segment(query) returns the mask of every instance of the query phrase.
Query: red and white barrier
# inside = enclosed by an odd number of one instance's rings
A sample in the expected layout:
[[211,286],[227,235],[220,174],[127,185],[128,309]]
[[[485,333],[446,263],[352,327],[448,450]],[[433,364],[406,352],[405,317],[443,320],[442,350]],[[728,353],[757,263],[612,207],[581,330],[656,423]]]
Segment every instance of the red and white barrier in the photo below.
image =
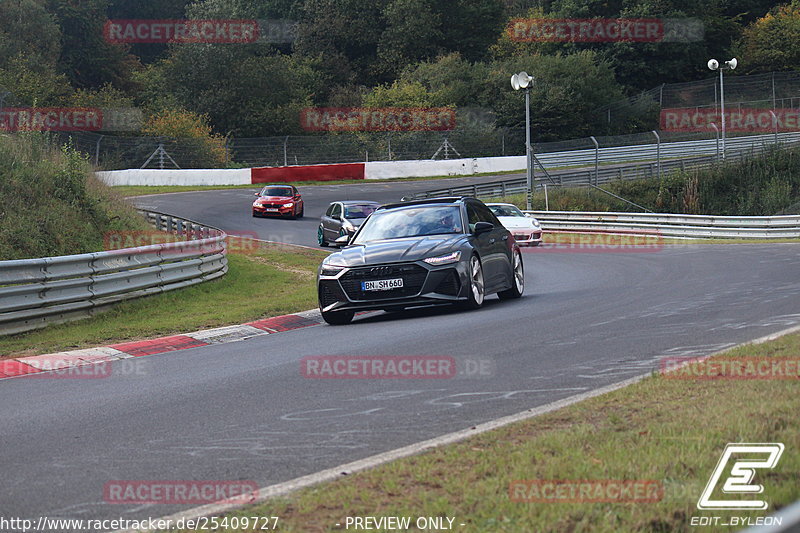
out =
[[363,163],[353,163],[236,169],[174,169],[166,170],[138,169],[96,172],[97,176],[105,183],[112,186],[123,185],[181,185],[185,186],[218,185],[238,185],[286,182],[349,180],[374,180],[410,177],[459,176],[519,170],[525,168],[525,156],[497,157],[441,160],[401,161],[379,161]]

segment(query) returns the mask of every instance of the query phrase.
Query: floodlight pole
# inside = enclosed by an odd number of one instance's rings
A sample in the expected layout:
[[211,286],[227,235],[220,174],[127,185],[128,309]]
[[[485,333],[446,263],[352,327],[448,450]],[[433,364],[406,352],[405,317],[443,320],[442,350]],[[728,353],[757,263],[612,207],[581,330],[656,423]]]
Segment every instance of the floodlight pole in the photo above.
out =
[[723,70],[727,69],[731,70],[735,69],[738,63],[737,58],[733,58],[721,64],[716,60],[714,59],[709,60],[707,64],[710,70],[719,70],[720,97],[721,119],[721,149],[722,159],[725,159],[726,120],[725,114]]
[[525,89],[526,128],[526,171],[527,185],[526,206],[526,210],[530,211],[532,208],[532,203],[531,198],[533,193],[532,164],[532,153],[530,129],[530,86]]
[[719,67],[720,85],[720,92],[721,114],[721,151],[723,161],[725,158],[725,148],[726,128],[725,109],[724,92],[723,73],[723,69]]

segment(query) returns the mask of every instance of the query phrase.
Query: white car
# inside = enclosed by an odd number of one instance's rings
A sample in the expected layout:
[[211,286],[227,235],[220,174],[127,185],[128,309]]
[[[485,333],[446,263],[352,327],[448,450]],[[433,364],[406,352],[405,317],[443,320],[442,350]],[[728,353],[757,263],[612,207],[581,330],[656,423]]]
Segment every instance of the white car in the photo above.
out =
[[505,228],[509,230],[513,235],[517,243],[521,246],[538,246],[542,241],[542,230],[538,220],[530,215],[523,213],[519,208],[512,204],[506,203],[488,203],[486,204],[498,218]]

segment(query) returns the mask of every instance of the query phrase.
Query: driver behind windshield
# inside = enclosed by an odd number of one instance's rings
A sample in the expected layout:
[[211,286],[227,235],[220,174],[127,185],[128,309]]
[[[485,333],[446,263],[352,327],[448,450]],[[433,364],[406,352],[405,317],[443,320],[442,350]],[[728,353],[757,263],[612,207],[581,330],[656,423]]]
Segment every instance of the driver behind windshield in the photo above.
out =
[[460,223],[457,223],[453,214],[452,210],[448,210],[435,220],[427,224],[423,234],[461,233]]

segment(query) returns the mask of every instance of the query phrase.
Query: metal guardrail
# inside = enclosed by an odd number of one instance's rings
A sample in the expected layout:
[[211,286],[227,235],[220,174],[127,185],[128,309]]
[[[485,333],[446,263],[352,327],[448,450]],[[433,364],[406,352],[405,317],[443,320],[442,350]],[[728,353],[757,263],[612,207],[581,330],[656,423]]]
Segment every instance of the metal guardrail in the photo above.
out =
[[89,317],[99,310],[117,302],[185,287],[220,277],[227,272],[226,235],[222,230],[202,225],[193,221],[151,211],[139,210],[158,229],[173,233],[187,240],[85,254],[22,260],[0,261],[0,334],[12,334],[39,328],[51,324]]
[[[537,153],[537,157],[545,166],[556,167],[561,166],[594,165],[596,156],[599,163],[632,161],[655,160],[659,157],[664,158],[677,158],[703,155],[716,156],[720,147],[716,138],[699,140],[653,143],[592,149],[584,149],[565,152]],[[800,143],[800,133],[796,132],[787,133],[752,135],[727,138],[725,142],[726,148],[726,157],[734,156],[738,153],[763,149],[764,146],[773,145],[777,143],[792,144]]]
[[800,215],[761,217],[741,217],[655,213],[580,212],[560,211],[525,211],[538,219],[545,231],[603,232],[678,238],[749,238],[760,239],[783,238],[800,238]]
[[[657,177],[675,170],[697,169],[711,167],[720,160],[716,152],[716,141],[711,140],[662,143],[659,149],[657,144],[600,148],[598,156],[594,149],[542,154],[535,155],[542,164],[548,163],[551,167],[594,164],[596,155],[599,161],[604,163],[656,159],[658,151],[661,158],[672,157],[666,160],[643,162],[614,167],[602,166],[555,173],[551,171],[547,181],[550,186],[576,187],[602,184],[617,180],[627,180]],[[527,190],[525,177],[425,191],[408,195],[404,199],[417,199],[441,196],[468,195],[479,198],[492,198],[515,194],[524,194]],[[735,161],[748,157],[778,143],[785,145],[800,144],[800,133],[776,134],[731,138],[726,141],[726,161]],[[544,186],[540,178],[535,184],[537,191]]]

